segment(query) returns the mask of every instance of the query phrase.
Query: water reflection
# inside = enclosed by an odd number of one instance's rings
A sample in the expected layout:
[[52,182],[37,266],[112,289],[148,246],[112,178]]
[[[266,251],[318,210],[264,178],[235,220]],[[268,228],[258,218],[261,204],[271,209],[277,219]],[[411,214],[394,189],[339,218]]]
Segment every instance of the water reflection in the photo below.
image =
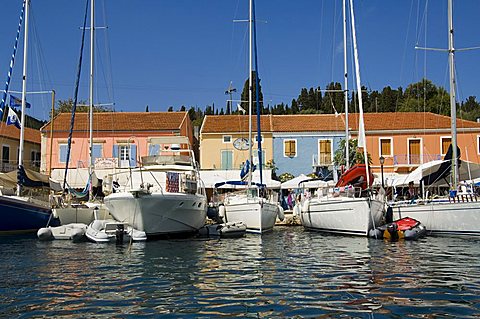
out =
[[40,242],[32,237],[3,237],[0,246],[2,256],[0,284],[0,317],[33,317],[52,316],[64,318],[92,317],[101,318],[158,317],[165,314],[171,317],[258,317],[262,318],[283,317],[413,317],[446,316],[479,317],[480,267],[479,240],[429,237],[417,242],[401,242],[393,243],[363,238],[331,236],[305,231],[300,227],[284,227],[262,236],[250,234],[240,239],[208,239],[168,240],[126,245],[99,245],[90,243]]

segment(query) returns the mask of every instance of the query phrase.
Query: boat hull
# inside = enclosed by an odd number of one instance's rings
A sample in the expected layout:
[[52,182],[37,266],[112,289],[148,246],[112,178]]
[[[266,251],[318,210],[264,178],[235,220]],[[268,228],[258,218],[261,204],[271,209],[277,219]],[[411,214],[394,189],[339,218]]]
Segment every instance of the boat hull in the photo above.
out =
[[148,237],[156,236],[194,233],[205,225],[207,204],[206,197],[201,195],[178,193],[136,193],[124,192],[122,193],[114,193],[105,197],[104,202],[113,217],[117,220],[129,224],[134,228],[146,232]]
[[384,203],[375,199],[361,198],[337,197],[339,198],[317,199],[312,199],[304,203],[301,215],[301,220],[302,224],[306,229],[323,232],[361,236],[368,236],[368,231],[382,224]]
[[421,222],[426,227],[428,232],[435,235],[472,236],[480,236],[480,202],[473,201],[469,202],[458,202],[454,203],[444,199],[444,201],[434,201],[422,204],[395,204],[391,205],[393,212],[393,219],[399,219],[405,217],[411,217]]
[[246,231],[250,233],[263,233],[271,231],[276,222],[278,206],[276,204],[266,201],[262,198],[248,198],[244,197],[239,199],[230,201],[225,203],[225,214],[226,222],[243,222],[247,227]]
[[50,209],[41,205],[29,202],[20,198],[7,196],[0,196],[0,218],[2,222],[0,224],[0,233],[22,233],[35,232],[42,227],[46,227],[50,220],[50,225],[54,226],[58,226],[58,220],[54,218],[51,218],[52,213]]

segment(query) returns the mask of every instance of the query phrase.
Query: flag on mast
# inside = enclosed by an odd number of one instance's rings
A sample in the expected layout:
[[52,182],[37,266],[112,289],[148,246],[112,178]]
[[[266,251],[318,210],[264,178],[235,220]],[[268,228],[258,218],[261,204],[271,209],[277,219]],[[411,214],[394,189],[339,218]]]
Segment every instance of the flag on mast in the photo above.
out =
[[21,123],[15,111],[10,107],[9,108],[6,124],[9,125],[13,125],[19,129],[21,129]]

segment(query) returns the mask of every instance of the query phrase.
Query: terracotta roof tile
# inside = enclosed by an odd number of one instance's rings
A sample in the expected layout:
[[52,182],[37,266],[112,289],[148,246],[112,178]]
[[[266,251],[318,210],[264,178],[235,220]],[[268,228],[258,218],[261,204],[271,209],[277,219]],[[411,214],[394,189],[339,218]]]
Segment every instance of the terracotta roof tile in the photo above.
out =
[[[14,126],[12,125],[8,125],[7,126],[5,122],[0,122],[0,137],[5,138],[9,138],[17,140],[21,139],[20,138],[20,130]],[[27,127],[24,132],[25,135],[24,140],[30,142],[40,144],[41,142],[41,135],[39,130],[32,129]]]
[[[93,131],[150,131],[173,130],[179,129],[188,112],[95,112],[93,118]],[[55,132],[62,131],[70,131],[71,113],[60,113],[55,117],[53,126]],[[74,131],[88,131],[89,127],[88,113],[76,113],[75,120]],[[50,132],[50,122],[41,128],[41,132]]]
[[[407,112],[393,112],[389,113],[364,113],[365,127],[367,131],[378,130],[445,129],[450,128],[450,117],[431,113]],[[285,132],[305,132],[328,131],[345,131],[344,114],[340,114],[336,116],[333,114],[307,114],[303,115],[272,115],[270,126],[267,120],[269,116],[265,115],[262,116],[262,131]],[[207,116],[204,121],[202,133],[243,132],[248,130],[248,116],[229,115],[231,116]],[[480,123],[457,119],[457,128],[475,128],[480,129]],[[349,114],[349,127],[353,130],[358,130],[358,118],[359,114]],[[256,123],[254,119],[254,129],[256,129]]]
[[[248,116],[244,115],[208,115],[204,117],[204,122],[202,126],[202,133],[224,133],[247,132],[248,130]],[[270,115],[261,115],[261,130],[264,132],[271,132],[272,130],[270,118]],[[252,117],[252,127],[255,132],[257,130],[256,117]]]

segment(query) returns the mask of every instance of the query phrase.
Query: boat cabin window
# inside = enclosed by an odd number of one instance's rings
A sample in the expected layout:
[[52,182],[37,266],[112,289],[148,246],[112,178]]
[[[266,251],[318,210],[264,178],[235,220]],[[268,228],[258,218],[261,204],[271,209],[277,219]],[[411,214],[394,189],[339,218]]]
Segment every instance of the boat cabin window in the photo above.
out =
[[294,139],[286,139],[283,144],[284,148],[284,157],[289,157],[291,158],[296,157],[297,153],[297,149],[296,140]]

